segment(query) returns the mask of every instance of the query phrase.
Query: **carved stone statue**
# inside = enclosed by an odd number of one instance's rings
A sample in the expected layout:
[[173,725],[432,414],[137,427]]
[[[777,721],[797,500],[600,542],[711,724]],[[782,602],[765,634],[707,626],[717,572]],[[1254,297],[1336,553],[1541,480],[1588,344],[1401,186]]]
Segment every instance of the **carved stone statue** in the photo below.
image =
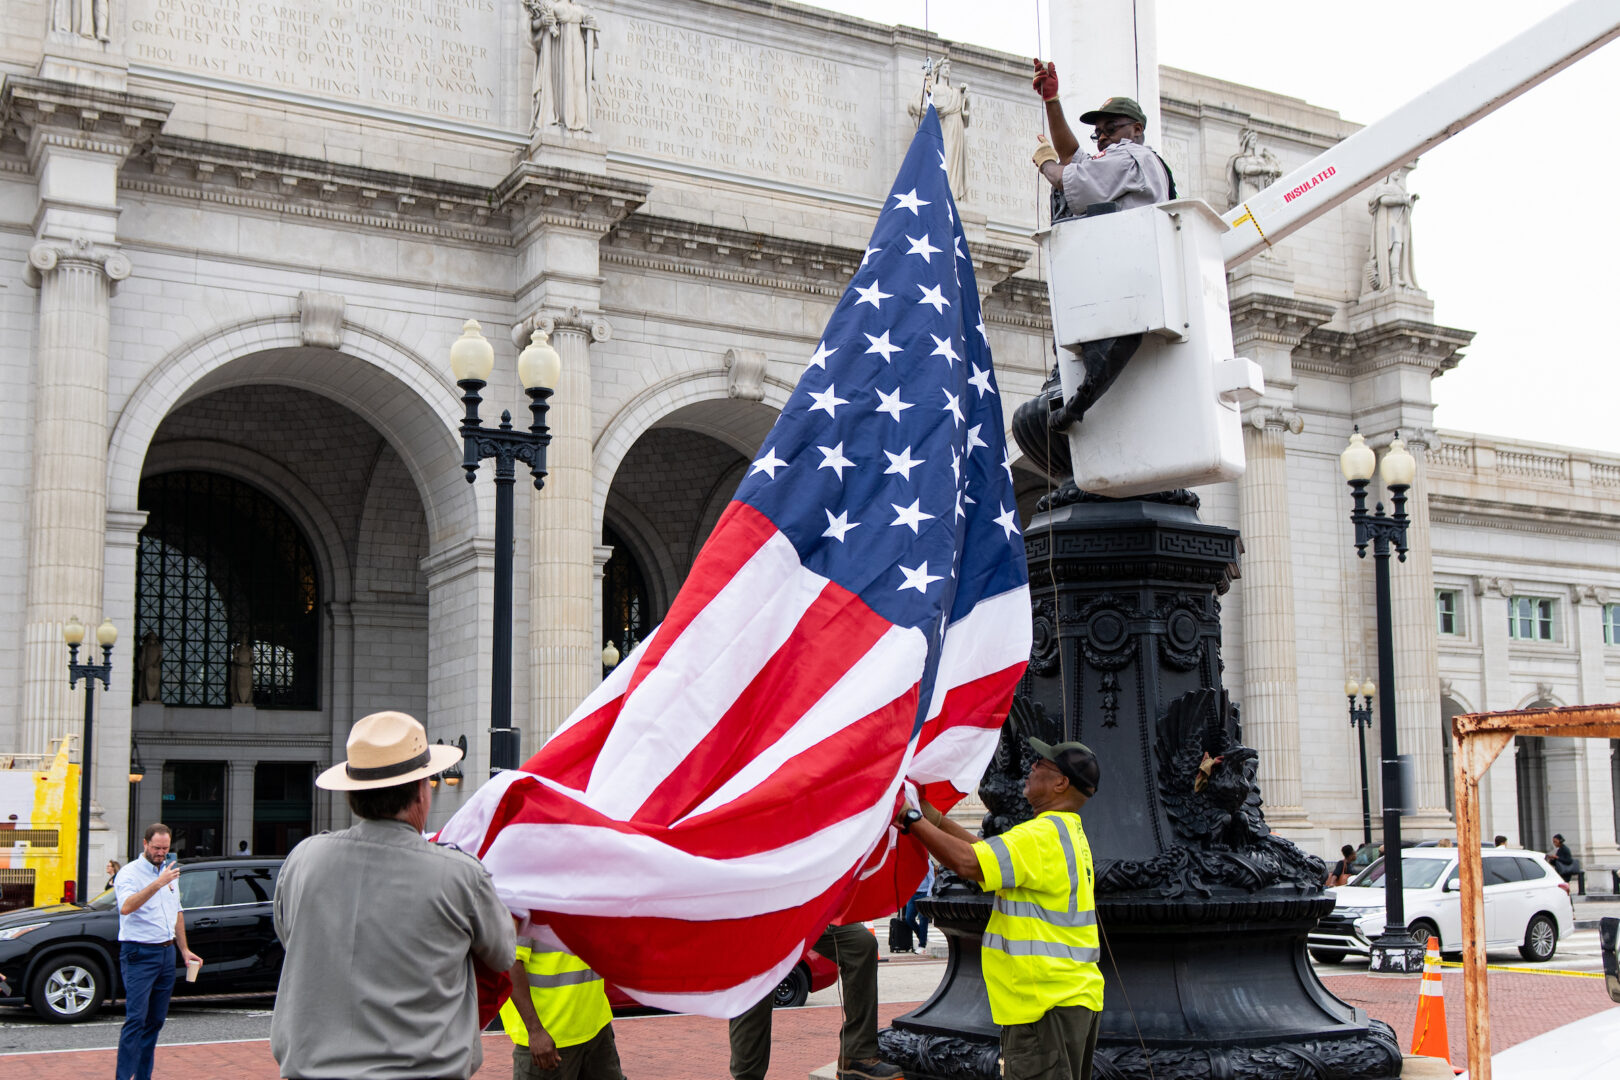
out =
[[966,198],[965,128],[971,123],[971,104],[967,86],[953,86],[949,81],[951,62],[947,59],[939,62],[925,78],[921,99],[907,108],[910,115],[919,120],[925,112],[930,93],[941,124],[948,183],[955,199],[960,201]]
[[109,24],[109,0],[53,0],[51,11],[51,30],[105,43],[110,41]]
[[254,658],[252,646],[244,639],[237,643],[233,649],[229,666],[229,692],[230,702],[233,706],[253,704],[253,678]]
[[1277,180],[1283,172],[1279,159],[1270,150],[1259,146],[1257,131],[1245,127],[1240,134],[1240,151],[1228,163],[1229,194],[1232,206],[1236,206]]
[[1369,256],[1364,271],[1364,294],[1398,288],[1419,289],[1413,263],[1411,216],[1417,197],[1406,190],[1405,179],[1412,166],[1405,166],[1393,173],[1373,189],[1368,200],[1368,209],[1373,219]]
[[149,630],[143,637],[136,660],[138,675],[138,700],[142,703],[161,702],[161,672],[162,650],[160,639],[156,632]]
[[523,0],[529,16],[531,42],[537,53],[535,78],[532,91],[532,126],[536,130],[559,125],[572,132],[590,132],[595,103],[596,52],[599,47],[599,30],[595,15],[574,0]]

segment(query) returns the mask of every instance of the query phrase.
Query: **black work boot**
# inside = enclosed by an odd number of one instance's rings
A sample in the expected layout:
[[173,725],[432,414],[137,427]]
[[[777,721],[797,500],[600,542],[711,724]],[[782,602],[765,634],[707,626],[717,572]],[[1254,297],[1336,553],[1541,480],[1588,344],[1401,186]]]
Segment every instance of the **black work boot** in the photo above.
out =
[[904,1080],[904,1074],[897,1066],[877,1058],[847,1063],[836,1075],[837,1080]]

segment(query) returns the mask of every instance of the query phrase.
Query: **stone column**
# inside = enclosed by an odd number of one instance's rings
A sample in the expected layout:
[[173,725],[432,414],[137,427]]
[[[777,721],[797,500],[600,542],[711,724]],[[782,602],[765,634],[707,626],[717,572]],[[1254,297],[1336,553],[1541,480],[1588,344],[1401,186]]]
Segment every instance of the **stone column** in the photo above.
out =
[[604,590],[605,566],[615,552],[613,546],[597,544],[594,549],[593,570],[593,584],[594,610],[592,626],[596,637],[594,643],[599,652],[607,644],[602,637],[603,613],[605,601]]
[[[1608,739],[1574,739],[1577,752],[1575,761],[1576,787],[1580,795],[1575,807],[1578,820],[1566,832],[1573,830],[1576,856],[1587,863],[1620,863],[1620,845],[1615,834],[1613,786],[1611,776],[1611,745]],[[1611,597],[1605,589],[1576,585],[1570,588],[1574,608],[1580,684],[1579,704],[1602,704],[1609,700],[1604,674],[1603,611]],[[1588,887],[1592,888],[1594,881],[1589,876]]]
[[1241,583],[1244,656],[1243,683],[1244,732],[1260,755],[1258,769],[1271,824],[1279,829],[1308,827],[1302,798],[1295,615],[1284,434],[1304,430],[1299,415],[1273,407],[1251,411],[1244,428],[1246,469],[1239,485],[1240,529],[1244,546]]
[[62,625],[75,614],[92,629],[100,620],[103,604],[103,562],[105,542],[109,301],[113,285],[130,274],[130,261],[120,253],[82,240],[74,243],[39,242],[29,251],[28,282],[40,290],[35,375],[36,379],[28,573],[24,619],[26,649],[22,741],[25,751],[44,752],[50,741],[74,729],[80,715],[67,688]]
[[[12,133],[24,139],[38,197],[31,212],[36,242],[29,252],[24,278],[40,292],[36,330],[27,577],[23,617],[24,650],[21,703],[13,745],[30,752],[46,752],[50,740],[77,730],[80,711],[69,701],[61,627],[74,614],[92,628],[103,617],[110,298],[117,283],[131,273],[131,262],[117,249],[118,179],[123,162],[162,128],[172,104],[121,92],[116,63],[105,70],[45,64],[44,70],[67,78],[8,76],[0,87],[0,109]],[[119,626],[132,639],[133,626]]]
[[[1418,813],[1411,826],[1415,829],[1450,829],[1450,814],[1445,805],[1444,764],[1439,696],[1438,639],[1434,602],[1432,536],[1427,494],[1426,440],[1416,432],[1406,434],[1405,442],[1418,464],[1406,510],[1411,519],[1407,537],[1409,549],[1405,562],[1391,563],[1393,634],[1395,656],[1397,721],[1400,753],[1413,755]],[[1381,494],[1388,508],[1388,492]]]
[[589,344],[609,339],[609,324],[572,309],[565,313],[545,313],[535,322],[548,333],[562,360],[562,377],[548,419],[552,436],[547,457],[548,474],[545,487],[531,499],[529,650],[532,674],[530,719],[525,737],[525,754],[534,752],[550,736],[600,680],[598,581],[595,558],[598,538],[593,529],[592,379]]
[[254,787],[256,762],[252,760],[230,760],[227,764],[225,823],[222,855],[235,855],[240,841],[248,841],[250,850],[254,849],[253,815],[255,796]]
[[[1479,604],[1482,700],[1477,707],[1482,711],[1500,711],[1514,708],[1517,702],[1510,681],[1508,606],[1513,593],[1513,583],[1508,579],[1476,577],[1473,590]],[[1491,835],[1505,834],[1513,844],[1523,843],[1519,833],[1516,769],[1514,746],[1510,741],[1492,764],[1481,784],[1481,800],[1485,810],[1484,824]]]
[[120,639],[114,651],[111,690],[98,693],[96,713],[97,743],[95,761],[97,801],[101,803],[112,849],[109,855],[123,861],[128,839],[129,790],[128,771],[134,714],[130,690],[139,643],[135,633],[134,605],[138,538],[148,516],[144,510],[110,510],[106,516],[103,613],[120,629]]

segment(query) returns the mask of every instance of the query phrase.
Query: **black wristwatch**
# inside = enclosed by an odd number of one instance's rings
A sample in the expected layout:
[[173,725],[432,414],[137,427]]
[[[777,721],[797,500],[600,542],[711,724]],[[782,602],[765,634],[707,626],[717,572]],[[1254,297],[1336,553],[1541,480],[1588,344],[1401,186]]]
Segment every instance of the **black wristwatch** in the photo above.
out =
[[898,827],[898,831],[903,834],[909,834],[912,825],[923,818],[922,812],[915,808],[909,808],[901,815]]

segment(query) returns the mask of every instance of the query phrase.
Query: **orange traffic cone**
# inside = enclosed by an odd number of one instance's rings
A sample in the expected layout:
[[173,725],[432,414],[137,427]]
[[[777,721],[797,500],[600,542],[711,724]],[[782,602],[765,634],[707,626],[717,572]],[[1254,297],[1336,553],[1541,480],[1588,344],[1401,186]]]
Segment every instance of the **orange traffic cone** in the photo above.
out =
[[1431,935],[1428,939],[1418,1005],[1415,1021],[1411,1053],[1418,1056],[1430,1056],[1445,1059],[1449,1065],[1450,1058],[1440,966],[1439,941]]

